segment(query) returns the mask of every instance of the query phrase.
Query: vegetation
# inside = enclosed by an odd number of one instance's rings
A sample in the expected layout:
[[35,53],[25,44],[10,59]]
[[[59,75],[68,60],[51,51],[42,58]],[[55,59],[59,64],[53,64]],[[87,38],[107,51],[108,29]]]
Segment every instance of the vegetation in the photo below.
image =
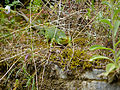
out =
[[[111,63],[107,64],[106,67],[106,72],[101,75],[106,76],[107,76],[111,74],[112,72],[112,78],[110,79],[113,79],[109,81],[112,82],[115,75],[116,76],[118,73],[119,75],[120,65],[120,61],[119,63],[120,55],[120,49],[118,48],[117,47],[120,42],[119,38],[118,40],[117,37],[118,39],[117,33],[119,29],[120,21],[118,18],[118,13],[119,15],[120,10],[119,6],[120,2],[117,1],[115,2],[112,0],[109,1],[111,2],[105,1],[101,3],[104,4],[108,6],[108,9],[110,9],[110,16],[112,17],[105,19],[101,19],[100,21],[107,24],[108,26],[109,24],[110,31],[112,35],[111,37],[112,39],[113,49],[104,47],[99,45],[95,45],[91,47],[90,46],[90,50],[104,49],[109,50],[111,51],[113,55],[113,59],[111,59],[105,56],[98,56],[100,55],[96,56],[94,56],[89,60],[92,61],[96,59],[106,59],[110,60]],[[116,41],[117,39],[117,43]]]
[[[120,78],[120,35],[120,0],[97,0],[99,1],[91,0],[57,0],[54,2],[51,0],[26,0],[22,2],[15,0],[10,4],[10,0],[5,0],[5,5],[3,5],[3,0],[0,4],[0,88],[5,89],[21,90],[28,89],[33,90],[50,89],[54,89],[55,87],[51,82],[56,82],[53,80],[57,80],[61,81],[61,79],[66,80],[64,81],[70,80],[79,79],[79,76],[87,70],[98,69],[102,69],[106,71],[98,76],[103,76],[108,77],[108,82],[111,83],[116,79]],[[11,7],[15,7],[11,9]]]

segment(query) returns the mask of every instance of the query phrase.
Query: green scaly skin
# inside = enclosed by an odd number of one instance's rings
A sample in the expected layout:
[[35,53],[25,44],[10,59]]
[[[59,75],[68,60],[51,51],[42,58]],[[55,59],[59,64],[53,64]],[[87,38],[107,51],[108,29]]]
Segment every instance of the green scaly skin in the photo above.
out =
[[[40,31],[40,33],[41,31],[43,35],[44,34],[47,41],[47,44],[49,40],[52,44],[53,43],[55,42],[56,44],[63,45],[67,45],[67,43],[70,47],[71,45],[71,38],[67,36],[66,36],[65,32],[59,29],[54,26],[48,26],[44,27],[36,26],[36,23],[35,25],[36,22],[33,22],[32,25],[37,27],[32,27],[35,29]],[[29,18],[22,12],[20,10],[18,14],[24,18],[27,22],[29,22]]]
[[59,29],[54,26],[49,26],[51,27],[46,27],[45,30],[45,38],[47,39],[47,43],[49,41],[52,43],[56,42],[54,43],[61,45],[65,45],[70,44],[70,40],[71,42],[70,38],[67,37],[64,31],[63,31]]

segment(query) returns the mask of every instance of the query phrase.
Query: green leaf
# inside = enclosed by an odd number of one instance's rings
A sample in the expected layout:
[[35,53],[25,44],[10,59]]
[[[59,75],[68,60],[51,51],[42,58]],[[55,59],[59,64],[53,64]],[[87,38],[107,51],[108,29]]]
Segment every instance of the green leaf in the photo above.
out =
[[118,13],[120,12],[120,7],[118,10],[118,8],[114,10],[113,18],[114,20],[118,17],[119,17]]
[[114,26],[114,37],[115,37],[119,27],[120,23],[120,21],[118,20],[116,20]]
[[114,63],[110,63],[106,65],[106,72],[110,72],[115,69],[115,64]]
[[107,1],[103,1],[101,4],[107,5],[111,10],[112,6],[108,1]]
[[31,77],[28,78],[28,79],[25,87],[29,87],[31,83]]
[[103,74],[106,76],[108,76],[109,72],[110,73],[116,68],[114,63],[110,63],[106,65],[106,72]]
[[120,48],[119,51],[117,53],[116,57],[119,57],[120,55]]
[[89,50],[93,50],[104,49],[112,51],[114,54],[114,50],[113,49],[104,47],[100,45],[94,45],[90,47]]
[[35,80],[33,76],[32,88],[32,90],[35,90]]
[[120,56],[118,56],[116,60],[116,63],[118,63],[120,58]]
[[111,21],[110,23],[109,19],[101,19],[100,21],[109,25],[110,27],[111,28],[112,28]]
[[115,47],[120,43],[120,39],[115,45]]
[[110,4],[113,5],[115,0],[110,0]]
[[89,61],[95,61],[97,59],[107,59],[112,62],[114,63],[115,62],[111,59],[107,57],[98,55],[95,55],[91,57]]

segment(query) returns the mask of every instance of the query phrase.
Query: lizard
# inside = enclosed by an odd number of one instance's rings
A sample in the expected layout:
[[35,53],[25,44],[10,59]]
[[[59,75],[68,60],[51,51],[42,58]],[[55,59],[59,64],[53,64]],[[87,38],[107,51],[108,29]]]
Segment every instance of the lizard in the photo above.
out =
[[[71,46],[71,37],[70,36],[66,36],[65,31],[62,30],[57,28],[55,25],[49,26],[42,26],[44,27],[40,26],[37,26],[35,21],[34,23],[33,21],[32,25],[36,27],[32,27],[37,30],[41,30],[42,31],[42,35],[43,33],[44,35],[48,44],[49,40],[51,44],[54,43],[55,43],[59,45],[67,45]],[[20,10],[20,13],[17,14],[21,15],[27,22],[29,22],[29,18],[22,12]]]

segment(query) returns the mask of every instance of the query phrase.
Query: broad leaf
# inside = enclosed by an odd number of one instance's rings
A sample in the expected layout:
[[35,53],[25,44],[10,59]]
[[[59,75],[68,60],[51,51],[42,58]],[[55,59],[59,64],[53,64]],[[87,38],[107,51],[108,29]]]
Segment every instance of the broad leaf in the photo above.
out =
[[95,61],[97,59],[107,59],[112,62],[115,62],[113,60],[107,57],[98,55],[95,55],[91,57],[89,61]]
[[111,22],[107,19],[101,19],[100,21],[109,25],[110,27],[111,29],[112,27]]
[[100,45],[94,45],[90,47],[89,50],[93,50],[104,49],[112,51],[114,54],[114,50],[113,49],[104,47]]
[[106,65],[106,72],[110,72],[115,69],[115,64],[114,63],[110,63]]
[[114,26],[114,37],[115,37],[119,27],[120,23],[120,21],[118,20],[116,20]]
[[116,68],[114,63],[110,63],[106,65],[106,72],[103,74],[106,76],[108,76],[109,72],[110,73]]

